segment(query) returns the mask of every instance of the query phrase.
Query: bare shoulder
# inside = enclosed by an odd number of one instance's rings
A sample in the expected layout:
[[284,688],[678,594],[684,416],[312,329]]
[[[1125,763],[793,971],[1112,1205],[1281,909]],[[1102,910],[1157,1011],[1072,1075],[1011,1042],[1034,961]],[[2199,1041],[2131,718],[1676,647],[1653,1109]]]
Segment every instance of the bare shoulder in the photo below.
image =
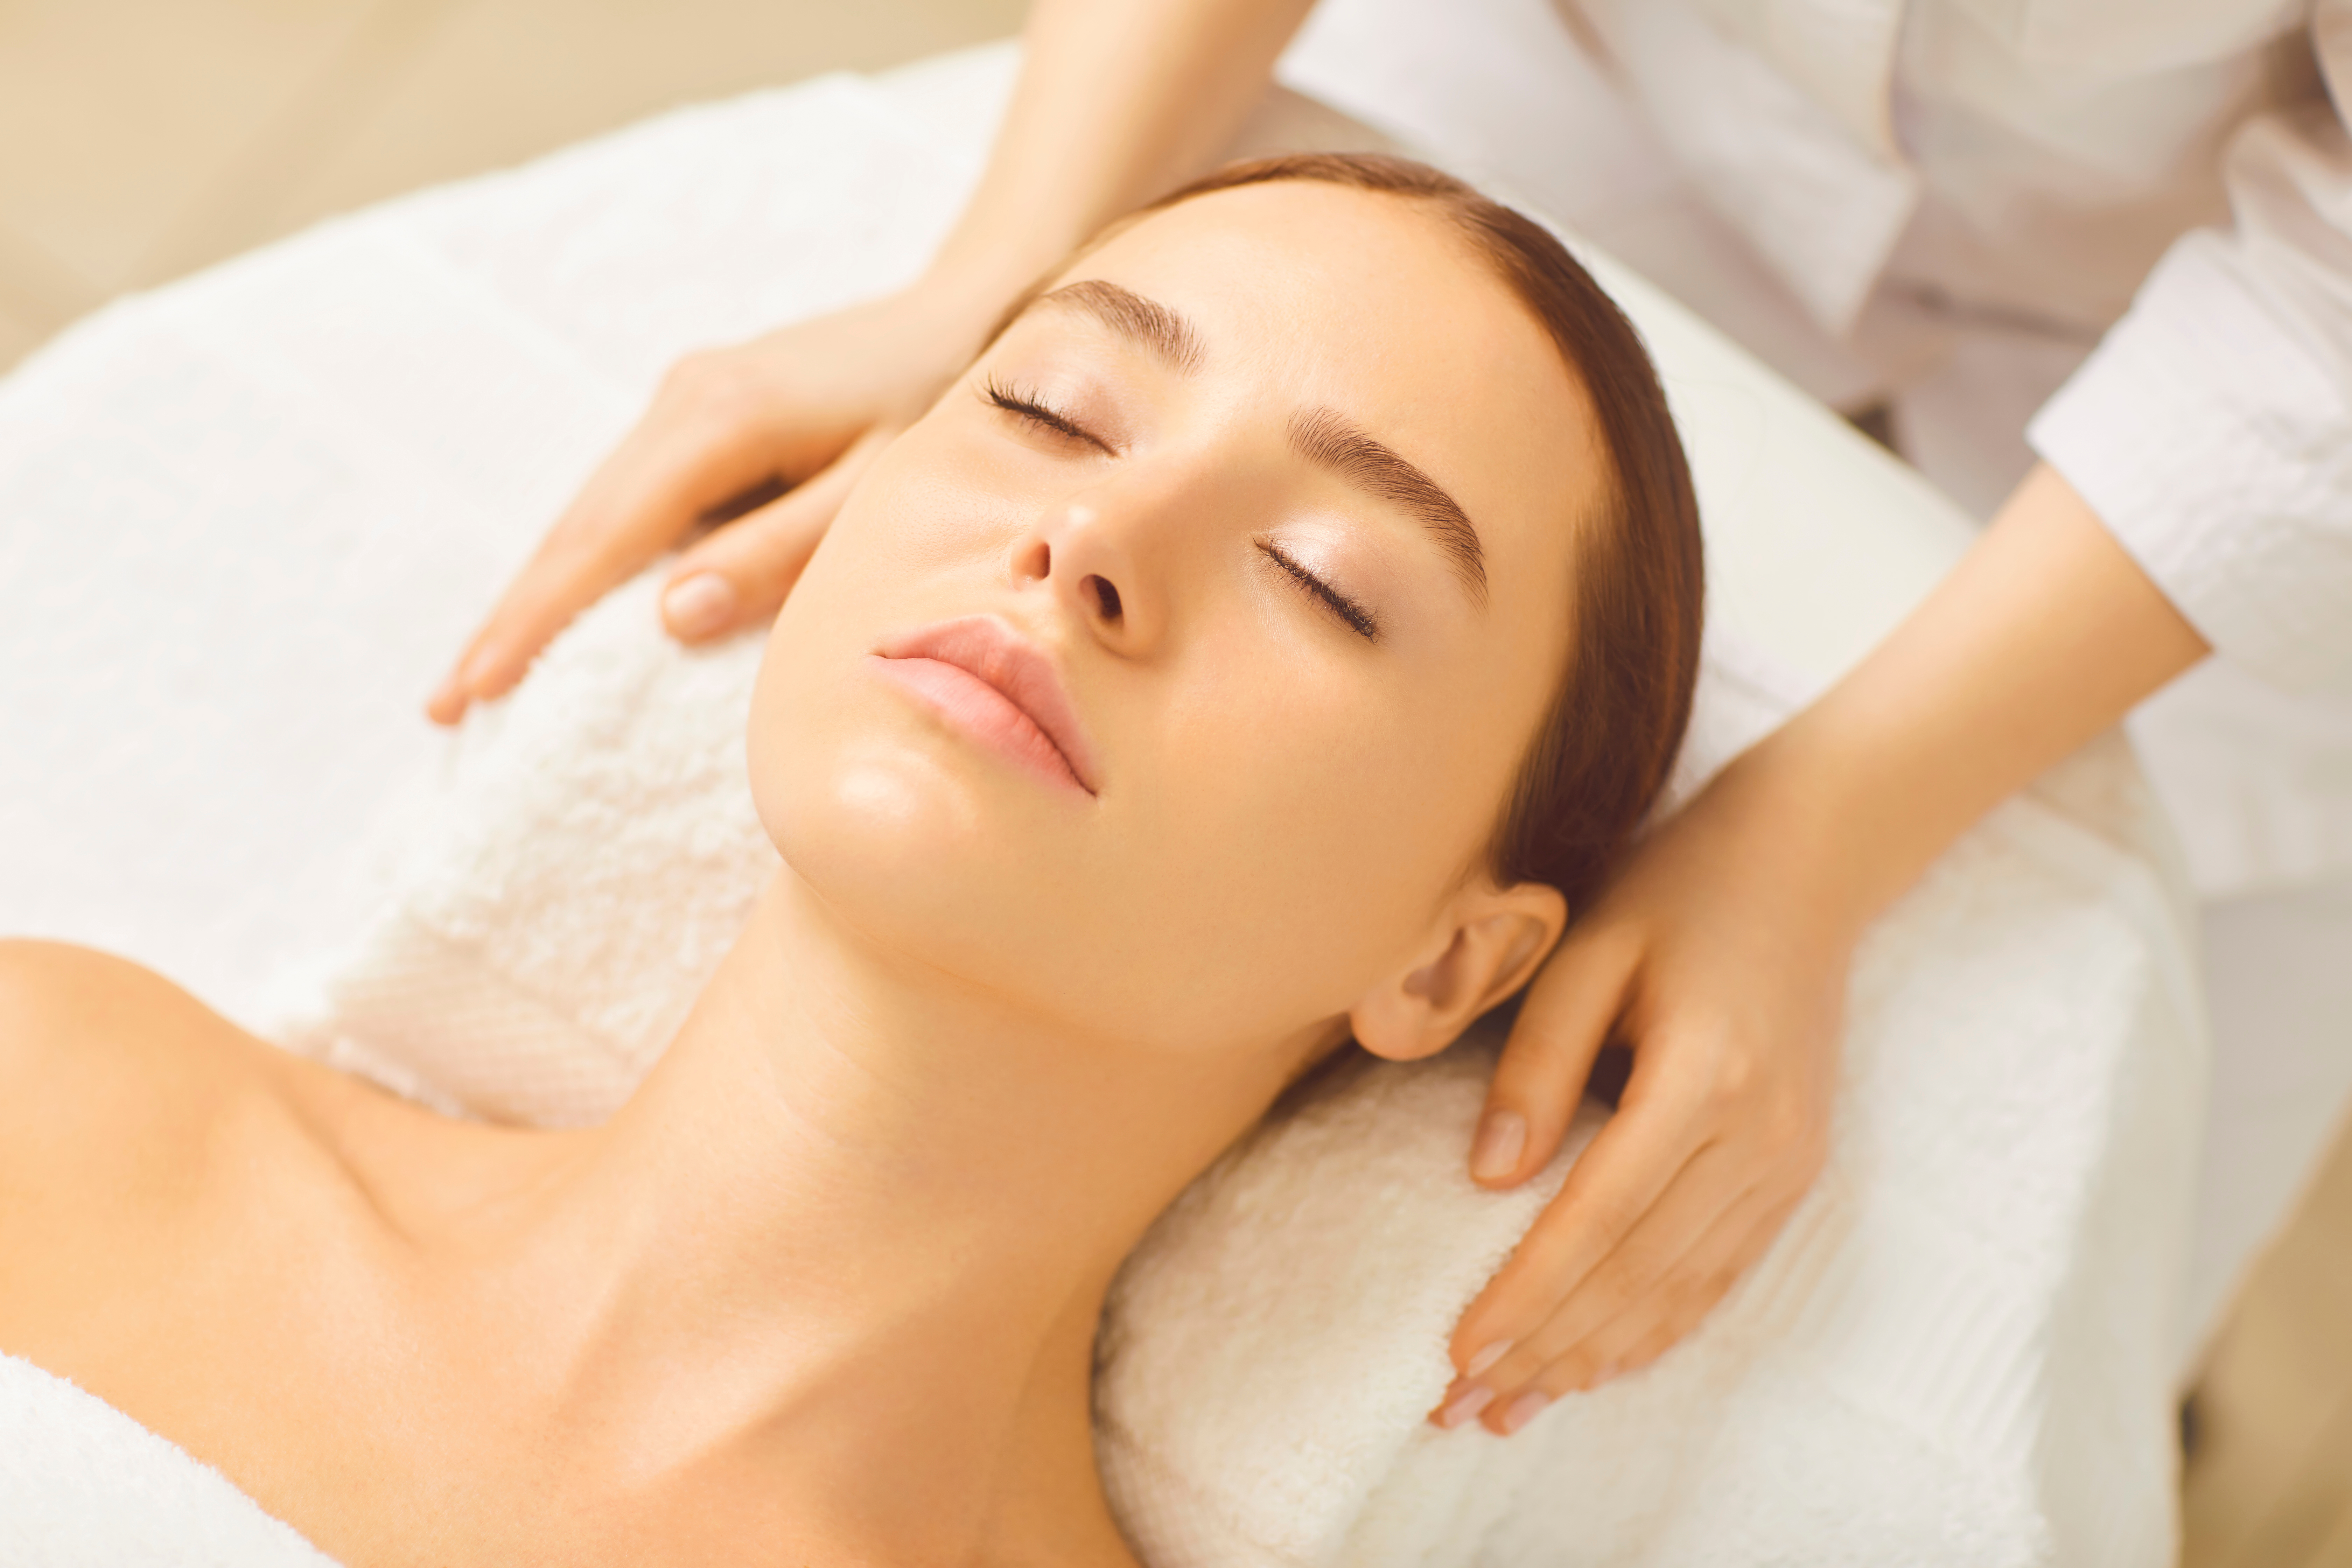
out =
[[282,1173],[298,1146],[277,1053],[156,973],[121,958],[55,942],[0,942],[0,1344],[120,1403],[164,1384],[126,1363],[126,1347],[182,1342],[204,1325],[180,1317],[181,1293],[155,1289],[157,1280],[191,1280],[217,1260],[236,1259],[241,1197]]
[[172,1005],[172,998],[194,1002],[170,982],[130,960],[71,943],[29,939],[0,939],[0,1047],[37,1046],[47,1031],[79,1019],[93,1019],[133,1006]]
[[292,1164],[349,1175],[409,1153],[421,1136],[436,1140],[431,1154],[475,1131],[253,1036],[167,979],[131,961],[87,948],[46,942],[0,940],[0,1248],[12,1221],[76,1195],[86,1204],[117,1200],[158,1216],[209,1194],[247,1190]]
[[106,1066],[105,1056],[152,1058],[178,1054],[172,1047],[195,1043],[186,1037],[225,1035],[243,1040],[243,1034],[169,980],[135,963],[92,949],[54,942],[0,939],[0,1072],[11,1076]]
[[199,1137],[205,1119],[238,1090],[263,1088],[270,1073],[265,1047],[166,979],[130,961],[85,948],[47,942],[0,941],[0,1170],[20,1175],[100,1145],[121,1152],[134,1148],[153,1158],[168,1157],[180,1135]]

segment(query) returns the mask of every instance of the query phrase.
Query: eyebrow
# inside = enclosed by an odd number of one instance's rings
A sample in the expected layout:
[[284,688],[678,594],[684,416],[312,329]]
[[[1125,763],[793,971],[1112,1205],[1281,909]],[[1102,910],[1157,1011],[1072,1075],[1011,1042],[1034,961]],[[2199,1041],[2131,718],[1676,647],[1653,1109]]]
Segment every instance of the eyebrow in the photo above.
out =
[[1488,589],[1480,537],[1457,502],[1422,469],[1332,409],[1306,410],[1292,417],[1289,433],[1293,447],[1307,459],[1328,469],[1355,487],[1415,513],[1434,537],[1475,604],[1486,605]]
[[[1364,491],[1414,512],[1431,531],[1475,603],[1482,608],[1489,596],[1482,542],[1466,514],[1452,496],[1415,465],[1332,409],[1305,410],[1292,418],[1288,433],[1296,451]],[[1187,319],[1171,308],[1107,279],[1090,279],[1066,285],[1016,307],[1004,324],[1040,306],[1051,305],[1089,316],[1119,335],[1141,344],[1176,370],[1191,374],[1206,361],[1202,341]]]
[[1077,281],[1034,299],[1027,308],[1053,305],[1090,316],[1113,331],[1145,347],[1175,370],[1188,374],[1198,370],[1206,359],[1201,339],[1187,319],[1172,309],[1108,280],[1097,279]]

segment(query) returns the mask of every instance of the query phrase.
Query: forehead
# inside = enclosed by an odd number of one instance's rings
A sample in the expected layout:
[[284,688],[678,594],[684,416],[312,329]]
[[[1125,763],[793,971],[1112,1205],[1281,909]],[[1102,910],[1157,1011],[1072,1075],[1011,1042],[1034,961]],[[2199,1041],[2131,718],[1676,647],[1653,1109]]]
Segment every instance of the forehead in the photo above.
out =
[[1218,337],[1225,353],[1254,359],[1260,374],[1286,353],[1302,361],[1297,372],[1354,375],[1369,395],[1383,370],[1449,376],[1494,386],[1498,395],[1543,401],[1557,416],[1561,398],[1580,405],[1581,391],[1544,330],[1447,212],[1432,201],[1296,179],[1209,193],[1142,217],[1083,259],[1063,281],[1100,274],[1134,287],[1138,278],[1160,286],[1160,297]]
[[1546,330],[1444,208],[1431,202],[1315,182],[1284,181],[1210,193],[1146,216],[1081,259],[1055,286],[1101,277],[1169,308],[1196,337],[1195,374],[1275,417],[1315,408],[1336,409],[1426,469],[1463,504],[1493,556],[1531,568],[1599,504],[1608,483],[1588,395]]

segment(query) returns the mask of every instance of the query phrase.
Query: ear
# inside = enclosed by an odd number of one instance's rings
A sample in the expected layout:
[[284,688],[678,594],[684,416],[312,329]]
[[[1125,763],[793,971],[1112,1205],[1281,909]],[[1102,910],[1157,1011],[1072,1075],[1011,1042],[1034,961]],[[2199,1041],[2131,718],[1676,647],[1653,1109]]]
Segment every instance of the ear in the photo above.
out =
[[1351,1009],[1349,1017],[1356,1041],[1374,1055],[1395,1060],[1420,1059],[1443,1050],[1475,1018],[1530,980],[1564,930],[1569,911],[1558,889],[1531,882],[1498,889],[1483,876],[1448,902],[1429,937],[1409,963],[1383,980]]

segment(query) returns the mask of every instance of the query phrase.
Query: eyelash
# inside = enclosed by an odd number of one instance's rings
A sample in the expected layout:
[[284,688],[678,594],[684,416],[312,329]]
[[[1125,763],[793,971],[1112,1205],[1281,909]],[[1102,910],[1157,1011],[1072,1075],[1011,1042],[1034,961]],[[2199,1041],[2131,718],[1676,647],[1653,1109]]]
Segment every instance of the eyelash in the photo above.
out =
[[1365,640],[1377,643],[1381,637],[1378,620],[1369,610],[1297,562],[1273,541],[1260,540],[1259,546],[1302,591],[1316,599]]
[[[1300,590],[1312,597],[1357,634],[1376,644],[1381,634],[1377,619],[1368,609],[1307,568],[1271,541],[1259,541],[1260,548]],[[1028,391],[1005,385],[992,377],[983,384],[982,396],[986,403],[1025,422],[1062,437],[1109,450],[1104,442]]]
[[992,377],[983,385],[982,395],[985,402],[1032,425],[1065,437],[1108,451],[1108,444],[1038,398],[1033,392],[1007,386]]

